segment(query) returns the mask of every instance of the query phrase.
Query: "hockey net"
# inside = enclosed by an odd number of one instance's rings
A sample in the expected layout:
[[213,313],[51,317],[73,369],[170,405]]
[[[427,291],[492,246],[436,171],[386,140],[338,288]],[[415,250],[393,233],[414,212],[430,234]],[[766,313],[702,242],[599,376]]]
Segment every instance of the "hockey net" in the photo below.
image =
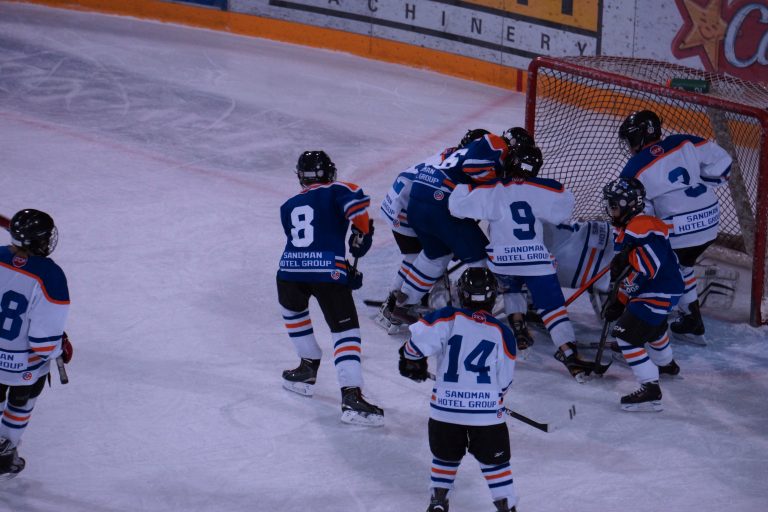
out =
[[[593,57],[552,58],[540,57],[530,63],[526,113],[526,125],[544,154],[544,165],[540,174],[562,181],[576,196],[574,219],[588,220],[605,217],[602,204],[602,186],[618,176],[629,157],[621,150],[617,134],[621,123],[631,112],[646,109],[655,111],[662,120],[663,135],[686,133],[713,140],[730,153],[734,160],[729,183],[716,189],[721,205],[720,230],[716,245],[746,255],[752,263],[750,323],[756,325],[768,322],[766,255],[768,212],[768,86],[669,63],[645,59],[597,56]],[[682,83],[689,86],[707,84],[708,92],[695,92],[670,86]]]

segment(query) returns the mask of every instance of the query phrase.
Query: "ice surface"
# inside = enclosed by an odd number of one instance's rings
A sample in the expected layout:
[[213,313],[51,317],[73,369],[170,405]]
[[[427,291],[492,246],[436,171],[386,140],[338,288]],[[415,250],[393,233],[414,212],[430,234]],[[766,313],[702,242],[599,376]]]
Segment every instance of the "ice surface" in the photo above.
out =
[[[68,386],[54,385],[41,396],[21,448],[28,467],[17,479],[0,484],[0,510],[31,512],[405,511],[426,509],[430,458],[426,435],[429,383],[416,384],[397,375],[398,338],[388,336],[371,322],[375,311],[359,303],[364,343],[364,373],[368,398],[386,409],[386,426],[375,430],[339,424],[339,394],[331,361],[328,331],[314,306],[315,328],[325,352],[314,399],[291,394],[280,387],[280,372],[298,362],[279,315],[273,278],[283,243],[278,206],[299,188],[292,169],[301,150],[324,149],[335,159],[341,179],[358,183],[372,196],[375,211],[396,172],[458,141],[469,127],[498,131],[523,122],[523,95],[426,72],[337,53],[171,25],[0,1],[0,209],[6,216],[25,206],[50,211],[60,227],[60,245],[53,257],[68,273],[73,304],[67,329],[75,347]],[[530,358],[519,363],[512,407],[538,420],[566,419],[564,428],[549,435],[509,419],[520,511],[761,512],[768,507],[767,330],[707,318],[709,347],[674,346],[684,379],[662,382],[666,411],[654,415],[619,412],[618,396],[636,388],[630,371],[616,363],[603,379],[578,386],[551,356],[555,349],[541,331]],[[357,298],[382,298],[397,266],[397,251],[391,235],[381,225],[371,253],[359,263],[366,281]],[[462,466],[450,504],[454,512],[493,510],[476,462],[469,457]],[[572,313],[581,339],[596,339],[600,329],[586,301],[578,300]],[[576,404],[576,419],[567,421],[570,405]]]

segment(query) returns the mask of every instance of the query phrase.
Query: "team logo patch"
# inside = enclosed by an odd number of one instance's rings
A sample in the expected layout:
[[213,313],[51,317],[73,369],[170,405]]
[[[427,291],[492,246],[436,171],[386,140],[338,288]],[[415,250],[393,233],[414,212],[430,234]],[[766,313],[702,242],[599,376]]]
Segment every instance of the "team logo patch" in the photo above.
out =
[[445,196],[443,192],[439,190],[436,190],[433,195],[434,199],[439,201],[440,200],[444,199]]
[[14,256],[12,263],[14,267],[19,268],[25,266],[28,260],[27,258],[18,256]]
[[400,221],[396,219],[397,220],[394,220],[393,224],[395,227],[399,227],[400,225]]
[[22,376],[22,379],[26,381],[28,381],[32,379],[32,373],[30,372],[24,372]]
[[333,270],[330,275],[330,276],[333,280],[337,280],[339,279],[341,275],[339,271],[337,270]]
[[472,315],[472,319],[477,322],[484,323],[486,320],[486,315],[480,312],[474,312]]
[[650,148],[650,153],[654,156],[658,156],[664,153],[664,149],[661,146],[655,145]]

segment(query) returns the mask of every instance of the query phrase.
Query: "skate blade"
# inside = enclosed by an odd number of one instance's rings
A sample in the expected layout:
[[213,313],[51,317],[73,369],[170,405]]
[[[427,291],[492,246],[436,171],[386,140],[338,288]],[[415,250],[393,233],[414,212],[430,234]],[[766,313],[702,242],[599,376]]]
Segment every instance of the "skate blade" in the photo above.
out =
[[284,389],[291,391],[300,395],[310,397],[313,395],[314,385],[306,383],[289,381],[284,379],[282,384]]
[[532,346],[528,346],[528,347],[524,349],[518,348],[516,354],[518,360],[526,360],[531,355],[532,351]]
[[585,372],[581,372],[576,374],[572,376],[576,382],[580,384],[584,384],[590,381],[592,377],[590,373]]
[[375,427],[379,427],[384,425],[384,419],[383,415],[362,413],[358,411],[351,411],[347,410],[342,412],[340,419],[342,423],[353,425],[357,425]]
[[648,402],[634,404],[621,404],[621,409],[625,411],[632,412],[658,412],[663,411],[663,406],[661,401],[652,401]]
[[685,334],[679,333],[675,333],[670,330],[670,332],[675,339],[698,346],[707,346],[707,341],[704,335]]

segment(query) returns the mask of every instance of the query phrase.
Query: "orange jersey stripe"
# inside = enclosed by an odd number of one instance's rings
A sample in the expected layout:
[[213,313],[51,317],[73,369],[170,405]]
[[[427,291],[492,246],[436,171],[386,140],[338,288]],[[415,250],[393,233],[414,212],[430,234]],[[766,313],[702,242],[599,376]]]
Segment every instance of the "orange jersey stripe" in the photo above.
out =
[[290,329],[292,328],[296,328],[311,324],[311,319],[307,319],[302,321],[294,323],[287,323],[286,322],[285,327]]

